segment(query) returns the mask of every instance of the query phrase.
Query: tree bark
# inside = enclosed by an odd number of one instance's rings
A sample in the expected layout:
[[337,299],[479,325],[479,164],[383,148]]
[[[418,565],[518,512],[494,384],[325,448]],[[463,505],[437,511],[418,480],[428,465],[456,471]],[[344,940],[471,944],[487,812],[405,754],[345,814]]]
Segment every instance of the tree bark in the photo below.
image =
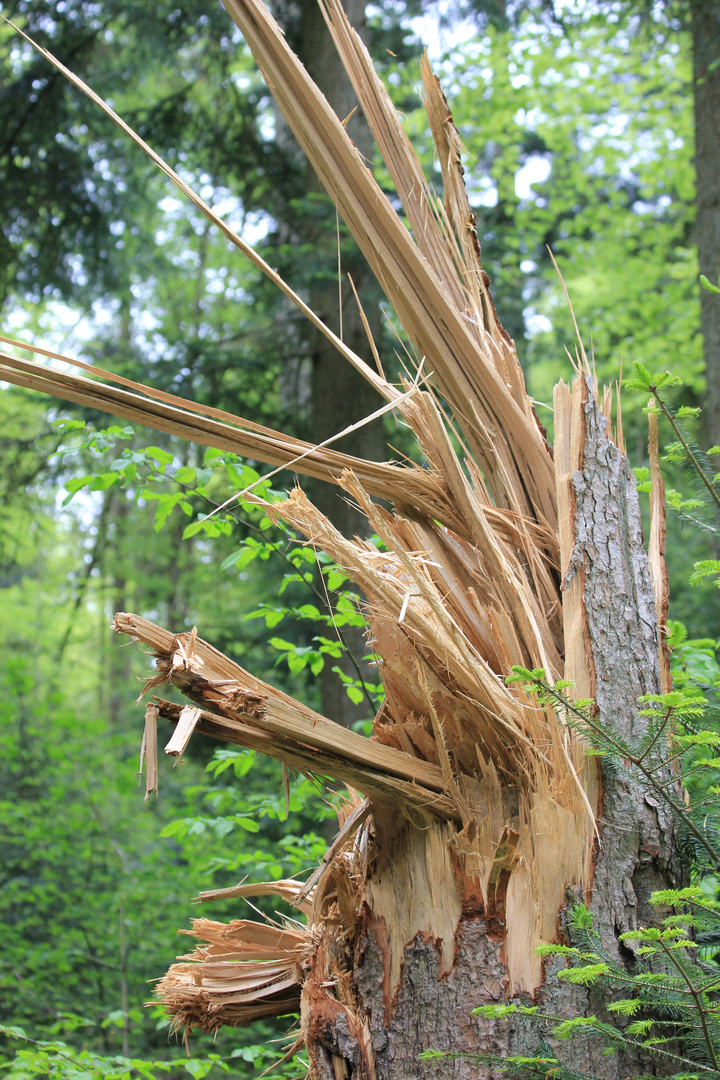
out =
[[[455,1053],[499,1055],[536,1052],[540,1036],[527,1021],[508,1023],[472,1018],[474,1007],[532,998],[563,1018],[597,1013],[603,1003],[583,989],[556,982],[552,974],[562,964],[548,963],[536,984],[524,982],[512,936],[523,929],[510,924],[516,894],[522,887],[517,862],[512,862],[502,901],[483,900],[483,883],[458,856],[459,833],[451,824],[414,824],[376,814],[375,858],[370,864],[349,945],[341,944],[330,926],[304,991],[304,1017],[314,1074],[317,1078],[366,1077],[381,1080],[494,1080],[501,1071],[465,1057],[419,1062],[419,1053],[430,1048]],[[573,529],[563,591],[569,666],[576,681],[593,691],[600,719],[624,737],[638,737],[643,720],[638,715],[638,696],[660,692],[658,625],[634,477],[626,457],[611,442],[589,378],[570,395],[561,388],[558,410],[567,409],[576,434],[564,447],[556,445],[559,496],[565,487]],[[622,933],[660,918],[648,901],[653,890],[676,887],[683,874],[670,816],[629,777],[605,770],[600,780],[598,820],[599,836],[593,876],[583,889],[566,877],[567,899],[588,901],[605,948],[620,963],[631,967],[634,955],[617,940]],[[647,1070],[649,1063],[604,1055],[598,1040],[573,1040],[571,1050],[555,1049],[598,1080],[620,1080]],[[549,914],[556,941],[564,938],[562,905]],[[522,822],[508,813],[505,829],[520,831]],[[339,971],[349,1000],[338,1006]],[[529,932],[521,947],[533,947]]]
[[[696,238],[700,271],[716,286],[720,274],[720,0],[690,0],[690,25],[693,47],[693,83],[695,127],[696,200]],[[715,445],[720,444],[720,297],[704,289],[701,293],[701,321],[704,344],[708,399],[705,415],[711,441]]]

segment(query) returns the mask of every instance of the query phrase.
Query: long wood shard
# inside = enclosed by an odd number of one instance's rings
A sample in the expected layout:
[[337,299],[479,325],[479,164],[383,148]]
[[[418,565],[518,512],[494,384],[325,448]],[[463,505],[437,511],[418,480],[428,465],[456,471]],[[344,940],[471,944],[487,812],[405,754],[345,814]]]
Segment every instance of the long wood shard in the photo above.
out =
[[[136,392],[65,372],[0,352],[0,379],[104,412],[201,445],[229,451],[277,466],[289,466],[295,472],[335,484],[345,469],[353,467],[374,496],[395,502],[420,506],[463,532],[463,525],[444,489],[444,483],[438,474],[416,467],[402,467],[382,462],[365,461],[324,447],[319,447],[219,410],[210,410],[211,416],[204,415],[196,404],[171,395],[160,395],[151,387],[125,380]],[[94,369],[94,373],[109,380],[117,378],[113,373]],[[73,358],[52,354],[64,363],[75,364]],[[17,347],[35,351],[33,347],[17,341]]]
[[280,108],[326,190],[337,203],[340,212],[419,354],[431,362],[438,388],[449,403],[471,449],[475,452],[498,504],[525,512],[556,527],[552,455],[536,421],[520,408],[466,322],[365,165],[340,122],[285,41],[281,31],[260,0],[225,0],[226,8],[242,32]]
[[[418,812],[446,818],[457,816],[457,809],[444,792],[443,772],[435,765],[395,749],[377,744],[331,721],[251,675],[194,634],[175,635],[138,616],[127,613],[116,614],[114,628],[151,647],[156,653],[158,672],[149,682],[155,686],[166,680],[179,687],[199,707],[193,720],[198,730],[269,754],[300,770],[319,775],[330,775],[384,801],[396,802]],[[178,722],[183,710],[160,700],[160,713]]]

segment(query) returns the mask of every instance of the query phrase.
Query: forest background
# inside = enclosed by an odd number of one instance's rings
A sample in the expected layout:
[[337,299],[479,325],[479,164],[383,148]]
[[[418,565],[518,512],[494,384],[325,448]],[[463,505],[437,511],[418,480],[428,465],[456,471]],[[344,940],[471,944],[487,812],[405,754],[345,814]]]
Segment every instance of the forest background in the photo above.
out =
[[[339,577],[245,506],[201,524],[212,505],[256,477],[255,465],[127,427],[13,387],[0,392],[0,537],[1,891],[0,1023],[20,1026],[35,1043],[14,1059],[10,1075],[125,1070],[118,1057],[133,1058],[137,1071],[220,1072],[250,1078],[281,1054],[290,1020],[193,1040],[191,1060],[169,1039],[162,1010],[142,1006],[176,952],[175,929],[189,924],[192,897],[203,889],[305,873],[316,865],[331,834],[332,810],[308,780],[292,777],[287,798],[279,764],[197,739],[175,769],[162,769],[160,799],[143,804],[136,784],[141,712],[134,706],[144,661],[119,647],[107,625],[115,610],[133,610],[180,631],[193,627],[254,672],[331,716],[362,728],[372,713],[372,669],[362,664],[361,620]],[[573,324],[547,249],[556,256],[601,381],[616,379],[636,361],[683,376],[675,404],[704,405],[707,397],[697,250],[691,21],[683,10],[606,5],[445,6],[410,0],[358,9],[376,65],[390,87],[425,166],[441,187],[417,90],[421,47],[427,43],[467,149],[466,178],[498,310],[515,341],[542,421],[550,424],[551,386],[571,371]],[[324,438],[375,408],[346,386],[336,397],[318,345],[292,312],[87,102],[55,76],[5,27],[0,30],[0,285],[3,331],[310,439]],[[345,336],[359,328],[347,270],[361,291],[387,369],[400,370],[403,337],[381,309],[333,206],[317,190],[225,11],[206,3],[52,1],[1,7],[94,87],[337,326],[339,263]],[[709,541],[671,517],[668,544],[672,605],[687,661],[717,680],[713,643],[720,633],[717,593],[711,581],[688,587],[691,564],[713,553]],[[314,5],[305,1],[274,8],[308,67],[323,57]],[[626,400],[622,420],[632,462],[645,466],[647,425],[639,402]],[[360,434],[367,457],[403,454],[402,433],[380,420]],[[241,917],[237,902],[202,911],[212,918]],[[337,629],[356,655],[357,667],[342,656]],[[37,1043],[60,1040],[70,1049],[42,1052]],[[350,512],[336,500],[324,508],[337,518]],[[329,95],[344,93],[326,65]],[[271,481],[280,490],[294,482],[286,472]],[[720,441],[699,425],[699,441]],[[325,612],[325,585],[335,612]]]

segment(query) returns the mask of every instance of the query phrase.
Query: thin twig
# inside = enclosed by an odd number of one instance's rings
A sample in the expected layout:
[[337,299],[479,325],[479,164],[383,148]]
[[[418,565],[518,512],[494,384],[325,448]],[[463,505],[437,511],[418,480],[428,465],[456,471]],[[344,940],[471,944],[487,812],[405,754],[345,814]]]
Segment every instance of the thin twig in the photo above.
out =
[[716,506],[720,511],[720,496],[691,449],[683,433],[676,420],[659,395],[658,390],[654,385],[650,385],[649,389],[662,412],[682,446],[688,458],[710,495]]

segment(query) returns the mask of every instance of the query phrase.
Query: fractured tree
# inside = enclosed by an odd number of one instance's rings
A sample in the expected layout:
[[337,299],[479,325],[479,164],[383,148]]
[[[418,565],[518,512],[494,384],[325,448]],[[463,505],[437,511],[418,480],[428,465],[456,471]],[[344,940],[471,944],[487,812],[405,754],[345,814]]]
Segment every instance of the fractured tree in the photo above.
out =
[[[634,478],[622,451],[609,436],[609,397],[601,405],[584,354],[573,386],[556,388],[554,456],[532,408],[512,344],[496,317],[461,176],[460,143],[442,94],[426,60],[422,65],[426,108],[444,177],[445,202],[435,197],[369,57],[336,0],[320,0],[331,33],[403,204],[410,231],[388,203],[348,136],[258,0],[226,0],[282,111],[363,252],[429,375],[396,387],[346,347],[254,253],[249,253],[409,425],[426,460],[424,468],[362,461],[127,382],[125,390],[3,354],[0,378],[85,403],[186,438],[234,450],[334,483],[349,493],[384,548],[342,535],[299,490],[263,508],[330,555],[359,588],[385,697],[368,741],[261,682],[193,633],[176,634],[132,614],[118,613],[114,627],[152,649],[158,667],[147,688],[171,681],[193,702],[186,709],[156,697],[145,713],[150,789],[155,782],[158,718],[177,724],[166,751],[180,753],[195,730],[269,754],[308,775],[333,778],[349,787],[337,837],[310,881],[240,886],[201,898],[273,893],[293,903],[307,922],[270,926],[239,920],[227,925],[196,919],[191,933],[205,943],[170,969],[159,988],[176,1027],[208,1030],[301,1010],[301,1032],[316,1080],[494,1077],[495,1070],[464,1059],[418,1062],[422,1049],[506,1054],[534,1048],[532,1031],[472,1019],[474,1006],[534,996],[565,1017],[589,1011],[586,990],[555,984],[535,948],[560,939],[568,891],[589,903],[606,948],[622,962],[618,934],[650,919],[649,894],[679,881],[680,869],[671,821],[631,780],[600,773],[596,759],[553,711],[503,681],[512,665],[544,669],[550,681],[569,676],[578,696],[594,698],[600,719],[624,735],[638,734],[638,696],[660,691],[664,596],[661,506],[656,500],[651,563],[644,550]],[[608,1057],[589,1042],[578,1066],[607,1079],[637,1074],[642,1063]],[[216,216],[146,147],[170,178],[214,221]],[[248,245],[221,226],[241,250]]]

